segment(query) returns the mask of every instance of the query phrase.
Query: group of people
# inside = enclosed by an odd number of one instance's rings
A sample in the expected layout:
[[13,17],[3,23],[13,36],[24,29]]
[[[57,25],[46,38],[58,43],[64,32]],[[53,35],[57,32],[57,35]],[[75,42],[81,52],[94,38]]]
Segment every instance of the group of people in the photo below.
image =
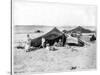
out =
[[42,37],[41,42],[41,44],[42,48],[46,48],[48,50],[53,50],[57,48],[58,47],[64,46],[63,45],[63,43],[60,38],[59,41],[54,43],[51,47],[49,43],[45,43],[46,41],[46,39]]
[[[58,42],[54,42],[54,43],[51,47],[49,43],[46,43],[46,40],[43,36],[41,39],[41,47],[44,48],[48,49],[49,50],[53,50],[57,48],[58,47],[64,46],[63,45],[63,43],[61,39],[60,38]],[[27,34],[27,40],[25,46],[25,50],[27,50],[31,48],[30,44],[32,39],[31,38],[29,34]]]
[[[57,47],[63,47],[63,42],[65,42],[65,45],[72,46],[78,46],[83,47],[84,45],[84,43],[81,39],[81,35],[82,37],[81,33],[76,33],[75,35],[75,32],[73,36],[72,37],[72,33],[68,33],[66,36],[66,40],[61,39],[60,38],[58,42],[55,41],[53,45],[51,47],[48,42],[46,45],[46,49],[50,50],[57,49]],[[45,45],[45,40],[46,42],[45,38],[42,38],[42,42],[41,40],[42,44],[41,45],[44,49]]]

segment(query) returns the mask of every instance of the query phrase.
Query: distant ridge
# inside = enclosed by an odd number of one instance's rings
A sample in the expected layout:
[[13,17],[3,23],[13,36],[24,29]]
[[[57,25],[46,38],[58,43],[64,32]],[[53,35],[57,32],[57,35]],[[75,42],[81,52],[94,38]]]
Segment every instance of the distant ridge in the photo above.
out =
[[53,26],[41,25],[15,25],[15,27],[29,27],[27,26],[34,27],[53,27]]

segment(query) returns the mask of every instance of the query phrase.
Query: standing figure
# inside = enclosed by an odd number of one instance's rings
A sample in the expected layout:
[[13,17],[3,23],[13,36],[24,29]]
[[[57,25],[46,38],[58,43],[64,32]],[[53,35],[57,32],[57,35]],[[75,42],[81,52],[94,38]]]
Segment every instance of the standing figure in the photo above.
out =
[[27,36],[27,40],[29,44],[31,41],[30,35],[28,33]]
[[65,33],[63,33],[62,38],[62,46],[65,46],[66,42],[66,38]]
[[27,34],[27,41],[25,47],[26,51],[27,50],[31,47],[30,46],[31,39],[29,34]]
[[44,49],[45,45],[45,38],[42,37],[41,44],[41,45]]

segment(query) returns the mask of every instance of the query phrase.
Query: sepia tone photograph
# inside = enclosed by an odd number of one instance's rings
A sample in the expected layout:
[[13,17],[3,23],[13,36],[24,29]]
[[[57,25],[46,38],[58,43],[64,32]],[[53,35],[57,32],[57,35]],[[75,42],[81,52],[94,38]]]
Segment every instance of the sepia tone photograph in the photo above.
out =
[[46,73],[61,72],[65,72],[82,71],[86,71],[95,70],[96,68],[97,63],[96,60],[96,46],[97,48],[96,41],[97,37],[96,15],[96,6],[92,5],[81,5],[73,4],[45,2],[38,2],[31,0],[13,0],[12,7],[12,31],[13,35],[12,42],[13,40],[12,49],[12,67],[13,75],[30,75],[36,73]]

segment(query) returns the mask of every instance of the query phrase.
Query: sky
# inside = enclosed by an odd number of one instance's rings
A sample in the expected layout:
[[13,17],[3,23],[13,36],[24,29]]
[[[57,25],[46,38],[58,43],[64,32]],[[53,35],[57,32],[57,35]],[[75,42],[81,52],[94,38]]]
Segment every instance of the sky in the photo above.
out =
[[96,6],[88,5],[76,5],[70,4],[72,5],[68,4],[53,3],[39,2],[35,2],[31,0],[14,0],[13,3],[13,16],[12,14],[13,18],[13,21],[12,21],[14,25],[41,25],[56,26],[80,26],[78,25],[82,26],[80,25],[84,26],[82,25],[89,26],[95,26],[96,24]]

